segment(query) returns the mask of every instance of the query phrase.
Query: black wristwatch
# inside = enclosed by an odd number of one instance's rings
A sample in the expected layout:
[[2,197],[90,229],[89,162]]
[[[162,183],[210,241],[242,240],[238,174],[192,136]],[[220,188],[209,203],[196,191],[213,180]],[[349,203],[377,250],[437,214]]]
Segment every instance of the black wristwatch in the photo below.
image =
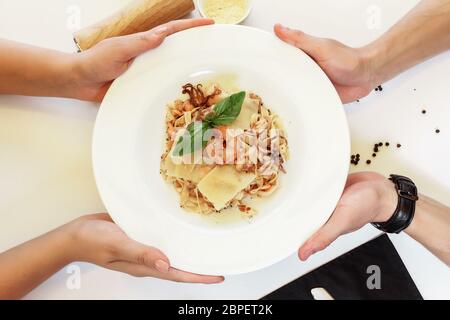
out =
[[413,181],[407,177],[396,175],[391,175],[390,180],[395,184],[398,196],[398,202],[397,207],[392,217],[387,221],[383,223],[372,223],[373,226],[382,231],[388,233],[399,233],[406,229],[411,223],[414,217],[415,211],[416,203],[419,198],[417,188]]

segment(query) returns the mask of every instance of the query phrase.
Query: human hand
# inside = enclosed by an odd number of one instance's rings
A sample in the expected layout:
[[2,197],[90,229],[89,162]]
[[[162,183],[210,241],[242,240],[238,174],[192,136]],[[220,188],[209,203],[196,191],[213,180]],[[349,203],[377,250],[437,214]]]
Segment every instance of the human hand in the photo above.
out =
[[398,201],[398,197],[393,183],[383,176],[376,173],[365,172],[353,174],[349,176],[342,196],[333,214],[327,223],[320,229],[308,240],[302,246],[299,251],[299,256],[302,261],[306,261],[311,255],[326,248],[340,236],[357,230],[369,223],[376,222],[385,222],[392,216],[395,211]]
[[168,259],[162,252],[155,248],[144,245],[131,239],[113,222],[108,214],[95,214],[82,217],[68,224],[64,227],[70,236],[70,259],[73,261],[79,261],[92,263],[105,268],[122,272],[138,277],[152,277],[179,282],[213,284],[223,282],[223,277],[213,276],[206,276],[189,273],[170,267],[170,263]]
[[185,20],[172,21],[148,31],[104,40],[92,48],[75,56],[73,69],[75,75],[70,84],[70,96],[77,99],[98,102],[102,101],[113,80],[114,80],[126,71],[137,56],[160,45],[166,37],[172,34],[187,29],[212,24],[215,22],[211,19],[189,19]]
[[317,62],[333,83],[343,103],[348,103],[367,96],[378,84],[374,74],[371,69],[371,60],[365,50],[349,47],[335,40],[314,37],[301,31],[288,28],[281,25],[277,24],[274,29],[277,36],[282,40],[302,50]]

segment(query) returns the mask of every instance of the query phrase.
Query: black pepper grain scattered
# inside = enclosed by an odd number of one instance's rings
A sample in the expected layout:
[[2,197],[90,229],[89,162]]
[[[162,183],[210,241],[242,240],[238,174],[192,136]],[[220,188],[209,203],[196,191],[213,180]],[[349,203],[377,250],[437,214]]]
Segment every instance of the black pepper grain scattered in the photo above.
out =
[[372,156],[373,157],[375,158],[377,155],[376,153],[373,153]]
[[435,131],[438,135],[440,133],[440,129],[436,129],[437,130]]
[[351,160],[354,160],[355,159],[355,155],[351,155]]
[[376,147],[374,147],[373,151],[376,153],[380,152],[379,151],[379,149],[377,145]]
[[383,143],[381,141],[379,144],[378,142],[378,147],[382,147],[383,145]]
[[367,160],[366,162],[369,166],[371,164],[371,160]]
[[422,110],[422,114],[426,114],[428,112],[425,110],[426,109]]
[[386,147],[389,147],[390,145],[389,141],[388,143],[387,141],[385,144]]
[[403,146],[401,144],[397,144],[397,148],[401,148]]

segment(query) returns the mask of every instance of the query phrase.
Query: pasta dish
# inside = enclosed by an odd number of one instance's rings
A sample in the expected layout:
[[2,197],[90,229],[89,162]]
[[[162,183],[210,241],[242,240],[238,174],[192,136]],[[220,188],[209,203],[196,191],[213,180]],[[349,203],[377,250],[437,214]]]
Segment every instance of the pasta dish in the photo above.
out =
[[285,172],[284,165],[289,158],[288,139],[280,117],[266,106],[260,96],[251,92],[241,92],[237,93],[227,92],[217,84],[195,85],[189,83],[183,86],[181,98],[167,105],[165,124],[166,128],[165,150],[161,158],[161,174],[166,181],[173,185],[180,196],[180,206],[186,210],[204,214],[209,214],[231,208],[238,208],[244,215],[253,216],[257,211],[250,205],[253,198],[270,196],[278,187],[280,174]]

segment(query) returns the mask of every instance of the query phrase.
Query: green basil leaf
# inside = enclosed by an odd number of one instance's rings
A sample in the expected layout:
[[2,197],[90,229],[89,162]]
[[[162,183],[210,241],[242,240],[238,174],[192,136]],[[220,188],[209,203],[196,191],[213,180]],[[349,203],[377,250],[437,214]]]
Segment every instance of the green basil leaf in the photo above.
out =
[[210,113],[205,117],[204,122],[206,122],[210,127],[214,127],[214,123],[215,113],[214,111]]
[[243,104],[245,99],[246,94],[243,90],[242,92],[236,93],[216,104],[214,108],[214,112],[206,117],[206,121],[212,122],[214,126],[229,125],[233,123],[239,115]]
[[[211,123],[207,122],[193,122],[187,127],[184,135],[180,137],[174,149],[173,154],[176,156],[183,156],[184,154],[188,154],[193,153],[201,148],[202,149],[208,144],[208,140],[205,141],[204,136],[207,130],[212,128]],[[185,139],[188,139],[190,142],[190,146],[189,150],[184,150],[185,144]],[[196,144],[197,140],[203,142],[200,144]]]
[[[209,141],[204,139],[206,131],[220,125],[229,125],[233,123],[239,115],[247,93],[243,91],[232,95],[216,104],[213,111],[205,117],[204,121],[191,123],[186,129],[186,133],[180,137],[174,149],[173,154],[176,156],[183,156],[186,150],[184,150],[185,143],[185,139],[190,140],[190,149],[187,154],[197,151],[201,146],[202,150],[207,145]],[[195,145],[197,140],[203,141],[200,145]]]
[[178,141],[173,151],[173,156],[183,156],[183,148],[184,136],[181,136],[178,140]]

